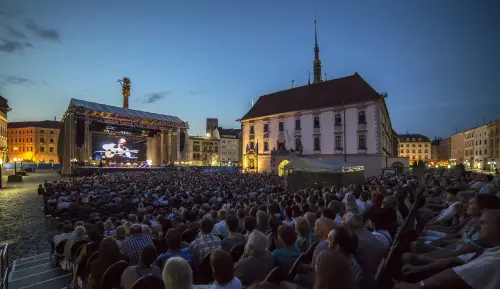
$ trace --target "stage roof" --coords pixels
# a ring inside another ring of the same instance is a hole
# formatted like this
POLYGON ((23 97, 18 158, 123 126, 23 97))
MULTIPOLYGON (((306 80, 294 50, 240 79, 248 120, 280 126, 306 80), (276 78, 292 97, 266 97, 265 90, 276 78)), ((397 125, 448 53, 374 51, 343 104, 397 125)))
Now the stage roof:
POLYGON ((291 160, 285 167, 286 170, 299 171, 305 172, 326 173, 346 172, 364 170, 363 166, 358 166, 346 163, 342 161, 337 160, 317 158, 299 157, 291 160))
POLYGON ((86 109, 95 111, 100 112, 115 114, 140 118, 144 118, 156 120, 165 121, 176 123, 185 123, 181 119, 175 116, 166 115, 130 109, 103 104, 76 99, 72 98, 70 102, 70 106, 79 107, 86 109))

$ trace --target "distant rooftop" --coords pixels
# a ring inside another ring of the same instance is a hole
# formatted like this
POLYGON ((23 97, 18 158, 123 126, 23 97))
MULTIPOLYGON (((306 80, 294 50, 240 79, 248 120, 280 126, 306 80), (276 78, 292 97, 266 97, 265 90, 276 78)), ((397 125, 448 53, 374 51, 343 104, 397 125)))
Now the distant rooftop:
POLYGON ((61 122, 59 121, 46 120, 42 121, 35 121, 15 122, 9 122, 8 125, 8 129, 21 128, 36 127, 41 128, 45 128, 60 129, 61 127, 61 122))
POLYGON ((241 129, 237 129, 231 128, 227 129, 220 127, 218 127, 219 135, 220 137, 229 136, 237 138, 240 138, 241 136, 241 129))
POLYGON ((401 134, 397 136, 399 137, 401 142, 430 142, 430 139, 427 137, 421 134, 401 134), (410 140, 405 140, 408 139, 410 140))

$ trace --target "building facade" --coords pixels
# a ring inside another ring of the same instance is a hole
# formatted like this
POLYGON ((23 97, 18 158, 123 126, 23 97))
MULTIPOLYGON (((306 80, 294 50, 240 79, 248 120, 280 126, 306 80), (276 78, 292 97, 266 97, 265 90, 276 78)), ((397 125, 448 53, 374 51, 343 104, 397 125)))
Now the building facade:
POLYGON ((399 136, 399 157, 408 157, 411 163, 412 162, 421 160, 425 162, 432 160, 431 143, 428 137, 420 134, 406 134, 399 136))
POLYGON ((7 153, 9 161, 13 162, 15 158, 18 161, 24 160, 23 161, 39 163, 59 163, 59 160, 57 150, 58 139, 60 134, 61 122, 57 121, 42 121, 30 122, 12 122, 8 124, 8 151, 7 153))
POLYGON ((438 151, 439 145, 440 143, 440 139, 434 139, 431 143, 431 161, 436 162, 439 160, 438 151))
POLYGON ((220 138, 220 157, 219 159, 220 165, 228 165, 226 166, 238 165, 241 160, 242 153, 241 144, 241 129, 225 129, 219 127, 218 131, 220 138))
POLYGON ((440 139, 438 147, 437 155, 437 159, 440 161, 450 161, 451 157, 451 137, 447 137, 449 138, 441 139, 440 139))
POLYGON ((450 139, 450 149, 451 147, 450 154, 450 163, 453 165, 464 164, 465 166, 465 154, 466 148, 465 150, 466 140, 466 134, 464 133, 458 133, 456 134, 451 136, 450 139))
POLYGON ((1 165, 7 161, 8 143, 8 123, 7 114, 11 109, 8 104, 8 100, 1 96, 0 97, 0 165, 1 165))
POLYGON ((500 120, 490 122, 487 126, 488 128, 488 138, 489 136, 488 144, 489 148, 488 149, 488 158, 487 165, 490 170, 497 169, 500 164, 500 141, 499 143, 500 135, 500 120))
POLYGON ((487 163, 488 155, 488 139, 489 141, 488 133, 488 129, 487 125, 482 125, 474 129, 475 136, 474 159, 474 168, 480 169, 484 169, 487 163))
POLYGON ((203 136, 189 136, 188 145, 188 160, 190 164, 197 166, 219 166, 219 146, 220 140, 216 138, 209 137, 203 136))
POLYGON ((279 172, 281 166, 297 155, 341 160, 348 163, 365 166, 365 175, 379 175, 392 151, 392 126, 385 103, 385 98, 376 92, 357 73, 352 76, 313 84, 262 96, 242 119, 243 165, 244 170, 250 172, 279 172), (350 95, 352 91, 356 91, 356 96, 350 95))

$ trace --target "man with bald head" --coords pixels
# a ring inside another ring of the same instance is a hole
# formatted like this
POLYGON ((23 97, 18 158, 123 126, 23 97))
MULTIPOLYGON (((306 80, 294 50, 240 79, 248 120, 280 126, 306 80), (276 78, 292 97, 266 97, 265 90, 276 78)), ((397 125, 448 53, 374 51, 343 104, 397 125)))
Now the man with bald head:
POLYGON ((327 238, 328 240, 328 235, 333 229, 333 223, 331 219, 323 217, 320 218, 315 221, 314 231, 319 240, 319 244, 316 247, 313 254, 312 261, 312 268, 314 271, 314 266, 316 263, 317 258, 321 252, 322 252, 328 249, 328 245, 327 238))

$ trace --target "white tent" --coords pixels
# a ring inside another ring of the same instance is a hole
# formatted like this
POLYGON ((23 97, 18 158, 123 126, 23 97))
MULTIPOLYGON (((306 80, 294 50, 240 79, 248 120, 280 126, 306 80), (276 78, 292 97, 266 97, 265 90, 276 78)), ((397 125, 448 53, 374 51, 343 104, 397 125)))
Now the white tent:
POLYGON ((301 157, 292 159, 284 168, 286 170, 305 172, 322 173, 336 173, 347 172, 360 171, 364 170, 364 166, 356 166, 351 164, 345 163, 343 161, 327 159, 317 158, 309 158, 301 157))

